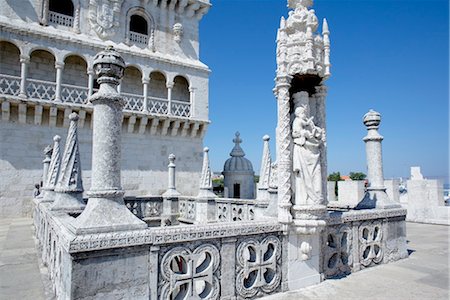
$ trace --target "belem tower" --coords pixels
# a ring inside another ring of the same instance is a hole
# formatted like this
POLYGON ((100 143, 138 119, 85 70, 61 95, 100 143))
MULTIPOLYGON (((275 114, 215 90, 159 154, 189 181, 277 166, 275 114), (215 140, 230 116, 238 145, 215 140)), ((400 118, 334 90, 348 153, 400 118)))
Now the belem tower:
MULTIPOLYGON (((278 31, 276 56, 277 66, 274 93, 277 102, 276 157, 272 162, 268 136, 264 136, 261 171, 255 200, 220 198, 214 195, 208 148, 201 143, 208 124, 208 68, 198 60, 198 23, 211 6, 208 0, 152 0, 142 1, 112 0, 36 0, 27 2, 1 2, 0 30, 1 60, 0 85, 2 158, 1 177, 12 181, 1 185, 1 213, 25 213, 28 208, 33 216, 37 246, 51 282, 51 289, 57 299, 251 299, 281 292, 295 290, 407 257, 405 221, 406 210, 388 196, 383 179, 381 114, 371 109, 362 119, 367 131, 364 141, 367 155, 368 187, 362 200, 351 208, 334 208, 327 203, 326 82, 330 75, 330 33, 326 19, 319 23, 312 6, 313 0, 288 0, 288 18, 282 17, 278 31), (20 184, 20 191, 38 180, 42 181, 42 189, 30 202, 13 187, 20 184)), ((237 134, 232 157, 242 157, 237 134)))

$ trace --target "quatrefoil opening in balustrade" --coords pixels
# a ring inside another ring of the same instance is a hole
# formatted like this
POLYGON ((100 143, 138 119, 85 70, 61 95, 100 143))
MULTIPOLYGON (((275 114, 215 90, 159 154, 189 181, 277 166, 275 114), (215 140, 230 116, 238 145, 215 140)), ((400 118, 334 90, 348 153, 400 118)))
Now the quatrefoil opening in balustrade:
POLYGON ((325 274, 328 278, 332 277, 348 275, 351 271, 352 259, 351 252, 352 242, 351 229, 347 226, 341 226, 337 227, 331 227, 328 229, 327 240, 325 251, 324 264, 325 274))
POLYGON ((247 240, 241 243, 238 248, 236 254, 238 265, 238 270, 236 278, 236 289, 238 294, 245 298, 254 297, 259 291, 267 294, 275 291, 279 286, 281 279, 281 275, 279 263, 281 256, 281 243, 278 238, 274 236, 270 236, 259 242, 254 239, 247 240))
POLYGON ((360 260, 362 265, 367 267, 373 264, 378 264, 383 261, 382 240, 382 232, 380 223, 373 224, 365 224, 361 225, 359 230, 360 242, 360 260))
POLYGON ((206 244, 198 247, 192 251, 185 247, 178 247, 171 250, 164 256, 161 266, 161 272, 164 284, 161 290, 160 299, 218 299, 220 292, 220 284, 216 275, 220 262, 219 252, 215 246, 206 244))

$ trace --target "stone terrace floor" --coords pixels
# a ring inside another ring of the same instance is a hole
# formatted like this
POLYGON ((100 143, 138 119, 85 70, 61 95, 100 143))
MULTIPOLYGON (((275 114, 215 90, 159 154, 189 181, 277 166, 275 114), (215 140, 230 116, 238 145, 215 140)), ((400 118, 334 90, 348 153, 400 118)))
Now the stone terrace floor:
MULTIPOLYGON (((343 300, 370 299, 390 299, 403 300, 418 299, 422 300, 437 299, 449 299, 449 235, 450 227, 446 226, 407 223, 408 239, 408 248, 411 254, 409 258, 395 263, 367 269, 338 280, 328 280, 318 285, 294 292, 289 292, 264 298, 264 300, 323 299, 343 300)), ((40 268, 39 262, 32 235, 32 220, 28 218, 18 219, 0 219, 0 299, 52 299, 51 295, 45 293, 46 288, 49 284, 45 274, 45 268, 40 268)))

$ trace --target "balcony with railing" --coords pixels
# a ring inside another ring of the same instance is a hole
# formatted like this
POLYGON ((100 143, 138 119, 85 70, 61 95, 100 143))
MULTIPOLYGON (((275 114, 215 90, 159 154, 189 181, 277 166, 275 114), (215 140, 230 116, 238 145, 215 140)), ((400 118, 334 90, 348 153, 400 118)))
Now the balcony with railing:
MULTIPOLYGON (((57 102, 57 83, 53 82, 27 78, 25 82, 25 88, 26 100, 48 103, 56 102, 71 105, 78 105, 83 106, 88 105, 88 98, 90 94, 96 90, 89 91, 89 88, 67 84, 61 84, 59 100, 57 102)), ((187 118, 191 118, 191 103, 184 101, 174 100, 140 95, 136 94, 122 92, 121 94, 125 101, 124 111, 133 112, 140 112, 149 114, 164 115, 170 115, 178 117, 187 118)), ((4 74, 0 74, 0 97, 6 97, 10 96, 19 97, 21 94, 21 77, 8 75, 4 74)))
POLYGON ((48 20, 50 24, 59 25, 69 27, 73 27, 74 19, 74 17, 67 15, 59 13, 53 11, 49 11, 48 16, 48 20))
POLYGON ((147 34, 143 34, 131 31, 129 33, 129 39, 131 43, 139 44, 143 45, 147 45, 148 44, 148 40, 149 38, 147 34))

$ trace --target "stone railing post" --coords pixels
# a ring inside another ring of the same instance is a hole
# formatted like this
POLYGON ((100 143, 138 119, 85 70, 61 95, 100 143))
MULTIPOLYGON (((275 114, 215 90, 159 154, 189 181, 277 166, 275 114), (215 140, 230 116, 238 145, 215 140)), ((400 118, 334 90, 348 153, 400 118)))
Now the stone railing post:
POLYGON ((82 214, 74 221, 75 233, 107 231, 128 230, 147 228, 146 224, 130 212, 126 206, 123 199, 124 192, 121 185, 121 135, 124 100, 117 91, 117 87, 124 73, 125 62, 118 52, 112 47, 108 47, 103 51, 99 52, 94 59, 94 70, 98 77, 99 91, 89 98, 94 108, 93 118, 92 169, 92 179, 91 188, 88 194, 89 198, 88 204, 82 214))
POLYGON ((169 159, 168 172, 168 187, 167 191, 163 195, 163 200, 162 225, 173 225, 179 222, 177 220, 178 214, 178 201, 180 194, 176 189, 175 170, 176 167, 175 162, 176 158, 174 154, 170 154, 168 158, 169 159))
POLYGON ((382 143, 383 137, 379 134, 378 130, 381 120, 381 114, 373 110, 371 110, 363 117, 363 122, 368 131, 367 135, 363 139, 366 145, 366 152, 368 176, 369 185, 365 196, 358 206, 358 208, 394 208, 401 206, 387 197, 384 181, 382 159, 382 143))

